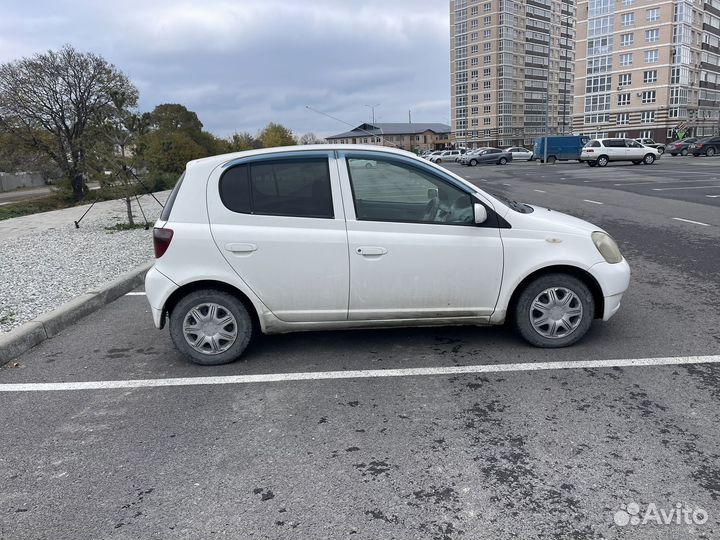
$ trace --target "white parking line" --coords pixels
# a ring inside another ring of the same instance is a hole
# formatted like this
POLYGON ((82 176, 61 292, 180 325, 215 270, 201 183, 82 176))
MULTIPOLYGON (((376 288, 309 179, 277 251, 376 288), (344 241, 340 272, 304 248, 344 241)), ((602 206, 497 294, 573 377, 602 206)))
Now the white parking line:
POLYGON ((720 188, 720 185, 712 185, 708 186, 700 186, 684 187, 662 188, 654 188, 651 190, 656 191, 681 190, 698 189, 716 189, 720 188))
POLYGON ((546 193, 546 191, 535 189, 533 191, 541 193, 546 193))
POLYGON ((707 198, 719 198, 720 196, 720 195, 706 195, 707 198))
POLYGON ((132 291, 134 292, 130 292, 126 293, 126 296, 145 296, 146 294, 146 292, 142 291, 143 292, 132 291))
POLYGON ((0 384, 0 392, 66 391, 81 390, 99 390, 133 388, 264 383, 315 380, 350 379, 416 376, 434 376, 488 373, 600 368, 635 367, 713 363, 720 363, 720 355, 628 359, 571 361, 459 366, 373 370, 335 371, 223 376, 125 380, 52 383, 30 383, 0 384))
POLYGON ((599 205, 603 205, 604 203, 592 200, 584 200, 582 201, 586 202, 599 205))
POLYGON ((681 218, 674 217, 673 220, 675 220, 683 222, 705 226, 710 226, 710 225, 705 223, 681 218))

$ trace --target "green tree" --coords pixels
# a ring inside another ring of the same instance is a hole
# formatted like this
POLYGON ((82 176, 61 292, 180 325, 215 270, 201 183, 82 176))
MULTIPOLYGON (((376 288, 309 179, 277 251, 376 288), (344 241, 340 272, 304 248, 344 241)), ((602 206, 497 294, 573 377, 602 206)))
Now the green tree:
POLYGON ((297 144, 294 136, 291 130, 277 123, 269 123, 260 133, 258 137, 262 143, 263 147, 267 148, 271 147, 288 146, 297 144))
POLYGON ((247 132, 235 133, 228 139, 228 147, 230 152, 236 152, 262 148, 262 141, 247 132))
POLYGON ((57 52, 52 51, 0 65, 0 130, 11 135, 18 144, 52 160, 70 184, 74 199, 81 199, 86 191, 87 157, 98 142, 93 133, 116 111, 112 100, 120 95, 129 106, 137 104, 138 92, 126 75, 98 55, 79 52, 67 44, 57 52))

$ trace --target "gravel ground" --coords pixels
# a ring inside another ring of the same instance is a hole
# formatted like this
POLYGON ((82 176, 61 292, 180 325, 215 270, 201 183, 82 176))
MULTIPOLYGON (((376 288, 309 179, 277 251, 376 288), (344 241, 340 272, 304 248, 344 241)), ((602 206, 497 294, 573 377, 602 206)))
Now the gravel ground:
MULTIPOLYGON (((96 204, 81 222, 79 230, 72 223, 82 215, 83 207, 32 216, 32 234, 0 236, 0 332, 7 332, 20 325, 56 308, 101 283, 107 282, 147 261, 153 257, 152 230, 136 229, 123 231, 107 230, 127 221, 124 201, 109 201, 96 204)), ((152 223, 159 217, 161 208, 150 196, 139 199, 148 220, 152 223)), ((137 222, 143 222, 138 206, 134 202, 133 212, 137 222)), ((170 192, 155 194, 162 203, 170 192)))

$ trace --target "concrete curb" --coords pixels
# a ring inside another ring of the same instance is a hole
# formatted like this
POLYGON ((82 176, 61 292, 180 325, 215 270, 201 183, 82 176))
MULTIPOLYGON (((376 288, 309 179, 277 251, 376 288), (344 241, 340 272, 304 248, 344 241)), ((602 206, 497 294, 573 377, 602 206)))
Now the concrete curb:
POLYGON ((136 268, 101 286, 89 291, 54 310, 38 317, 5 334, 0 336, 0 367, 38 344, 56 335, 82 318, 97 310, 143 284, 145 275, 155 262, 151 261, 136 268))

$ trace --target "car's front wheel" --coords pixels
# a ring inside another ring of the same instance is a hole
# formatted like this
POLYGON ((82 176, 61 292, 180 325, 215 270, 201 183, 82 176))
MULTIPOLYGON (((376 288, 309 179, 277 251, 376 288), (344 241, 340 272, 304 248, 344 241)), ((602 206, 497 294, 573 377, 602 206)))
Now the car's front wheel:
POLYGON ((212 289, 193 291, 179 300, 170 313, 169 321, 170 335, 177 349, 186 355, 195 363, 202 365, 218 365, 234 361, 243 353, 250 341, 253 333, 253 321, 245 306, 234 296, 226 292, 212 289))
POLYGON ((556 348, 572 345, 583 337, 591 326, 595 310, 594 298, 588 287, 579 279, 570 275, 558 273, 541 276, 526 286, 517 299, 512 314, 514 325, 522 337, 532 345, 545 348, 556 348))
POLYGON ((661 147, 658 147, 657 150, 660 155, 662 155, 665 151, 665 149, 661 147))
POLYGON ((477 160, 473 159, 471 161, 470 159, 469 165, 474 166, 476 166, 478 164, 477 160))
POLYGON ((643 159, 643 163, 647 165, 649 165, 653 164, 656 158, 655 157, 653 154, 646 154, 643 159))

